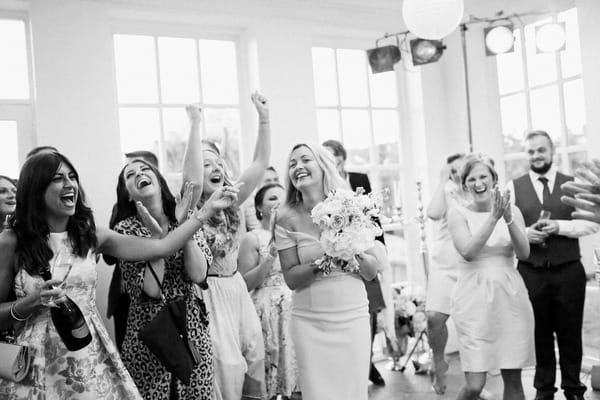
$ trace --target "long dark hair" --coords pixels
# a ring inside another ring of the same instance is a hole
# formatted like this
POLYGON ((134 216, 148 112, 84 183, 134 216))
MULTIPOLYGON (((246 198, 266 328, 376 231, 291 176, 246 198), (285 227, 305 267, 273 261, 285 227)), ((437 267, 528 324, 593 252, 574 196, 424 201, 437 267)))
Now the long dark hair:
POLYGON ((174 224, 177 222, 175 212, 176 204, 175 199, 169 189, 167 182, 158 169, 149 163, 141 159, 137 159, 125 165, 119 174, 116 190, 117 200, 115 208, 114 216, 109 223, 109 227, 112 229, 120 222, 132 216, 137 215, 137 210, 134 202, 130 198, 126 185, 124 174, 125 168, 129 165, 135 163, 140 163, 150 168, 155 175, 158 181, 161 190, 161 194, 163 211, 169 220, 170 223, 174 224))
POLYGON ((259 221, 262 221, 262 214, 259 209, 263 205, 264 197, 267 191, 273 188, 280 188, 283 190, 285 190, 283 186, 277 183, 273 183, 264 186, 259 189, 256 194, 254 199, 254 203, 256 216, 259 221))
POLYGON ((72 163, 63 155, 57 152, 50 153, 40 153, 29 158, 22 167, 18 181, 16 198, 17 204, 15 212, 11 218, 10 225, 16 234, 18 241, 16 252, 17 268, 23 268, 32 275, 38 275, 49 267, 49 261, 54 255, 48 244, 50 230, 46 218, 46 212, 45 193, 53 178, 62 164, 69 167, 75 175, 75 179, 78 183, 78 193, 74 215, 69 218, 67 225, 67 232, 74 256, 86 257, 90 250, 95 250, 97 246, 96 228, 92 211, 86 204, 84 191, 79 182, 79 176, 72 163))

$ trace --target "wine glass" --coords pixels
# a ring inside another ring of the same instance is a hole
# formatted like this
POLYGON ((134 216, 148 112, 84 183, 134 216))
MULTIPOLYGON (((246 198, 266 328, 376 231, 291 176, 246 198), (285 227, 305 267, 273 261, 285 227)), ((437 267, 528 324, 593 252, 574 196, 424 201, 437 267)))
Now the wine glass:
MULTIPOLYGON (((540 212, 538 219, 536 222, 536 228, 534 229, 541 231, 543 227, 545 227, 550 219, 551 217, 551 212, 548 210, 543 210, 543 208, 540 212)), ((546 247, 546 245, 545 241, 541 243, 540 244, 541 247, 546 247)))

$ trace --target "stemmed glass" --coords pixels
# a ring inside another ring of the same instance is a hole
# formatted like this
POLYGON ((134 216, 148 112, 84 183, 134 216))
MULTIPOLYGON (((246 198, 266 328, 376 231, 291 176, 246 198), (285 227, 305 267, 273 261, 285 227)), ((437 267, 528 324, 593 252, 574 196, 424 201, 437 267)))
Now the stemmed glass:
MULTIPOLYGON (((542 231, 542 228, 546 226, 551 217, 551 212, 548 210, 541 210, 538 219, 536 223, 536 230, 542 231)), ((541 247, 546 247, 546 245, 545 241, 541 243, 540 244, 541 247)))
MULTIPOLYGON (((69 251, 65 252, 65 251, 60 250, 56 256, 52 265, 52 268, 50 272, 50 279, 52 278, 57 269, 66 269, 65 274, 60 282, 57 286, 61 286, 66 280, 72 269, 74 260, 74 255, 69 251)), ((56 307, 57 305, 56 301, 61 299, 53 299, 52 297, 48 299, 48 301, 43 303, 43 305, 51 307, 56 307)))

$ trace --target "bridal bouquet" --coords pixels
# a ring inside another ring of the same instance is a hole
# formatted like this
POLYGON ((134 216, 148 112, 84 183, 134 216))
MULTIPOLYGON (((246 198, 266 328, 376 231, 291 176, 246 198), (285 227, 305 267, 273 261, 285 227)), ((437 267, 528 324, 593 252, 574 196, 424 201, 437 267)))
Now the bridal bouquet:
POLYGON ((320 241, 325 250, 325 255, 314 262, 324 275, 328 275, 332 269, 337 267, 346 272, 358 272, 358 263, 356 256, 373 247, 375 237, 382 233, 381 229, 373 219, 379 215, 379 209, 377 205, 377 197, 373 195, 366 195, 360 187, 356 192, 341 189, 331 192, 326 199, 315 206, 311 213, 313 222, 319 226, 321 230, 320 241))

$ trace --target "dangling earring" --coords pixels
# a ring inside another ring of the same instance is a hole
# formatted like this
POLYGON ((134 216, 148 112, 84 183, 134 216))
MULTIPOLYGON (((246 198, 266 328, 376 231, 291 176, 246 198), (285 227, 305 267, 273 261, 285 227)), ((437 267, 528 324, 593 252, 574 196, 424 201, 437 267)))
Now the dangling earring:
POLYGON ((257 210, 257 217, 258 215, 259 219, 262 219, 263 215, 263 213, 259 210, 257 210))

